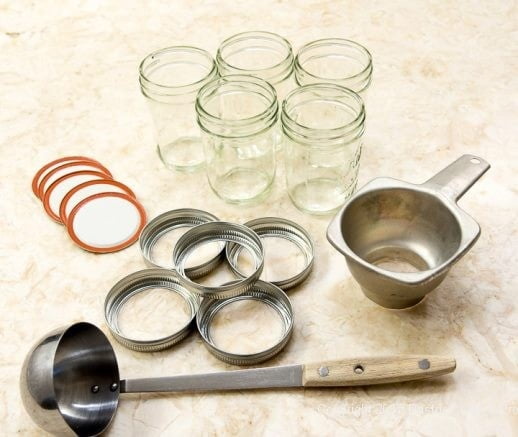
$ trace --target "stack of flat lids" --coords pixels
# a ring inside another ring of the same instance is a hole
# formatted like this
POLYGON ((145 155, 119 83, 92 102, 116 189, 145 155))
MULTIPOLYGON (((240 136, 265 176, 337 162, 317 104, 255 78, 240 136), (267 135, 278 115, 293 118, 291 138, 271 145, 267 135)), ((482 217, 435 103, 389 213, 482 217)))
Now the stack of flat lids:
POLYGON ((57 159, 44 165, 35 175, 32 182, 32 190, 36 197, 40 199, 47 214, 55 221, 65 226, 69 235, 76 244, 85 250, 98 253, 114 252, 126 248, 137 240, 146 222, 146 214, 142 205, 129 187, 113 179, 111 172, 99 162, 91 158, 80 156, 71 156, 57 159))

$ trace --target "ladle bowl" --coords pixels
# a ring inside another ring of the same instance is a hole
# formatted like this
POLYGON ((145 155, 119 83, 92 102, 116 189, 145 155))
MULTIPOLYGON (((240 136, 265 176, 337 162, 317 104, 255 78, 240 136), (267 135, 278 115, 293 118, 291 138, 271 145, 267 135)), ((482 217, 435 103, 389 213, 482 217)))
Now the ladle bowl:
POLYGON ((32 348, 23 364, 20 381, 21 395, 25 408, 35 422, 43 429, 55 435, 97 435, 104 431, 110 423, 117 409, 119 394, 119 372, 116 357, 109 341, 102 331, 92 324, 80 322, 63 329, 55 330, 45 336, 32 348))

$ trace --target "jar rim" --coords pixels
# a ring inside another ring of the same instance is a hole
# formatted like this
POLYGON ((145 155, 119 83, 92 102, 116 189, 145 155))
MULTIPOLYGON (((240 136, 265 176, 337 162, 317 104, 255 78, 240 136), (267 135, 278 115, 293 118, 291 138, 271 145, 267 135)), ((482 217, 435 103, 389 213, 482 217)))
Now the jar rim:
POLYGON ((278 106, 277 95, 274 87, 268 82, 263 79, 250 75, 226 75, 212 80, 206 84, 200 89, 196 98, 195 108, 197 113, 200 118, 204 118, 212 122, 224 122, 234 126, 243 126, 266 118, 270 118, 276 115, 278 111, 278 106), (227 83, 246 84, 251 84, 262 88, 270 94, 270 103, 266 109, 259 113, 252 116, 239 119, 227 119, 219 117, 207 111, 204 106, 202 100, 210 92, 227 83))
POLYGON ((178 91, 191 89, 197 86, 202 86, 207 80, 207 78, 212 78, 216 72, 217 74, 217 65, 213 57, 205 50, 197 47, 184 45, 180 45, 178 46, 171 46, 153 51, 146 56, 144 58, 139 65, 139 75, 142 80, 156 87, 166 89, 173 89, 178 91), (208 60, 211 65, 211 67, 208 73, 200 79, 191 83, 176 86, 155 82, 147 76, 145 71, 146 67, 146 63, 158 55, 159 55, 170 52, 198 53, 202 55, 208 60))
MULTIPOLYGON (((309 132, 301 131, 299 132, 294 129, 285 123, 282 123, 282 129, 287 136, 298 142, 302 141, 304 142, 311 143, 313 147, 318 147, 318 145, 312 144, 316 141, 331 141, 331 142, 340 140, 342 145, 344 137, 350 138, 346 143, 351 142, 359 136, 363 135, 365 131, 365 112, 364 115, 358 123, 358 125, 344 132, 342 131, 332 132, 326 131, 327 135, 315 135, 315 131, 310 129, 309 132)), ((327 148, 327 144, 321 147, 327 148)), ((325 132, 317 132, 321 134, 325 132)), ((286 121, 283 118, 282 121, 286 121)))
POLYGON ((275 33, 267 31, 254 30, 252 31, 241 32, 233 35, 225 39, 218 47, 216 55, 216 60, 217 64, 241 72, 235 74, 256 74, 260 72, 266 72, 287 63, 287 67, 275 76, 279 76, 283 73, 288 71, 290 72, 282 77, 281 81, 288 77, 294 64, 294 56, 293 49, 290 42, 285 38, 275 33), (240 42, 249 38, 256 39, 270 40, 281 43, 287 50, 287 55, 279 62, 266 68, 251 69, 247 68, 242 68, 234 65, 227 61, 223 56, 223 50, 232 44, 240 42))
POLYGON ((322 79, 328 81, 336 81, 353 79, 363 75, 369 72, 368 77, 372 74, 373 67, 372 56, 368 49, 362 45, 354 41, 341 38, 324 38, 326 39, 321 39, 310 42, 302 46, 298 51, 294 61, 295 68, 304 71, 304 73, 316 79, 322 79), (328 78, 323 76, 319 76, 309 72, 302 65, 300 61, 300 55, 309 51, 310 50, 327 45, 350 47, 357 49, 365 55, 367 60, 367 65, 359 72, 353 75, 347 76, 340 78, 328 78))
POLYGON ((338 132, 349 133, 353 131, 365 122, 365 106, 361 97, 354 91, 341 85, 325 83, 318 83, 301 86, 293 90, 287 95, 282 104, 282 120, 283 127, 287 127, 289 130, 293 131, 292 125, 304 133, 303 135, 308 137, 325 134, 334 135, 339 135, 338 132), (319 90, 332 90, 336 91, 344 96, 351 97, 359 105, 359 109, 355 119, 341 126, 330 128, 316 128, 307 126, 302 124, 290 116, 288 112, 287 106, 290 100, 296 96, 304 93, 319 90))

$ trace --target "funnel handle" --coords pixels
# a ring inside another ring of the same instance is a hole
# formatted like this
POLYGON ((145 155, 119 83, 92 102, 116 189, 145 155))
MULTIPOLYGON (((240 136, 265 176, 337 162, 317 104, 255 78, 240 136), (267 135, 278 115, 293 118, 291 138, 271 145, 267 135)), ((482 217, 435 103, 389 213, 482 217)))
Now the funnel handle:
POLYGON ((454 201, 459 200, 464 194, 490 167, 489 163, 477 156, 468 154, 462 156, 424 183, 423 185, 440 192, 454 201))

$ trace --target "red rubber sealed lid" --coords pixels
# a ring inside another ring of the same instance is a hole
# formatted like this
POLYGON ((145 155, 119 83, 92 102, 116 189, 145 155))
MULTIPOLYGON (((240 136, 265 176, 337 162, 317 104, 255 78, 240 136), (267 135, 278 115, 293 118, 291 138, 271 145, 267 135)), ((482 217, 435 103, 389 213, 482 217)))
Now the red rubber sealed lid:
POLYGON ((92 158, 81 156, 69 156, 67 157, 63 157, 52 161, 46 164, 38 170, 33 178, 32 183, 32 190, 36 197, 41 197, 38 195, 39 185, 41 181, 50 171, 63 164, 68 162, 85 161, 95 162, 100 163, 92 158))
POLYGON ((144 208, 135 198, 123 193, 99 193, 88 197, 79 202, 70 213, 66 224, 69 235, 76 244, 85 250, 98 253, 108 253, 124 249, 134 243, 138 238, 147 220, 144 208))
POLYGON ((106 174, 98 171, 90 170, 83 170, 70 173, 61 177, 52 183, 46 191, 42 200, 44 208, 48 215, 54 220, 60 223, 64 223, 61 219, 59 215, 60 206, 67 193, 78 185, 87 181, 97 180, 107 178, 106 174))
POLYGON ((61 202, 59 210, 59 215, 62 223, 66 223, 68 216, 74 207, 82 200, 94 194, 113 192, 119 192, 127 194, 132 197, 136 198, 134 192, 127 186, 117 181, 110 179, 98 179, 92 180, 80 184, 67 193, 61 202))
POLYGON ((64 163, 54 168, 45 175, 41 180, 38 187, 38 198, 43 199, 45 192, 54 181, 67 174, 78 171, 89 170, 99 171, 106 174, 106 178, 112 178, 112 175, 110 171, 100 163, 93 161, 85 161, 79 160, 77 161, 64 163))

